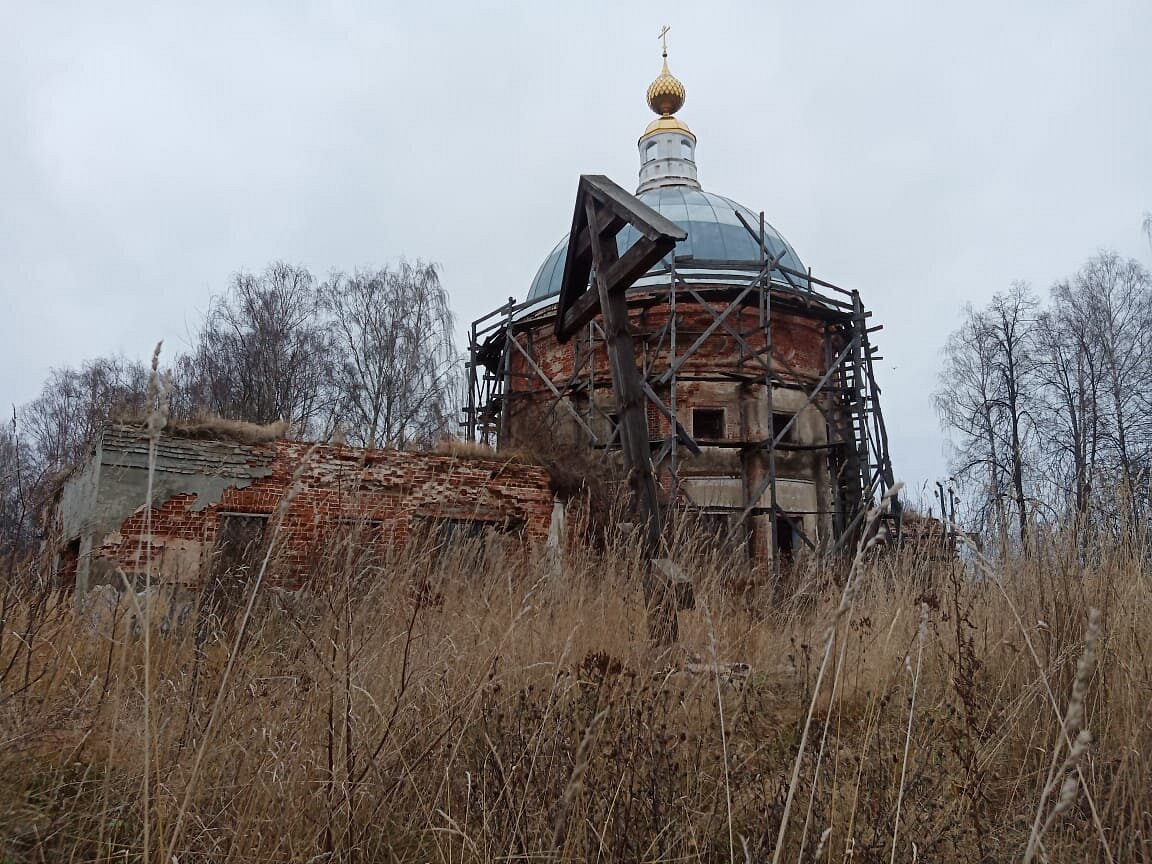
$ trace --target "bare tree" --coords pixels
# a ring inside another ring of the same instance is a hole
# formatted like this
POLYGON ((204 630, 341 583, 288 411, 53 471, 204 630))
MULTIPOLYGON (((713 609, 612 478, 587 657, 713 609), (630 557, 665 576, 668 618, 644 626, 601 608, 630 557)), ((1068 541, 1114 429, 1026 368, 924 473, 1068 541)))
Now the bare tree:
POLYGON ((0 426, 0 555, 10 575, 17 558, 27 552, 35 535, 34 515, 35 505, 34 495, 38 478, 33 465, 30 453, 19 435, 15 414, 11 423, 0 426))
POLYGON ((1027 547, 1031 458, 1029 451, 1034 426, 1037 391, 1037 372, 1035 353, 1037 300, 1025 283, 1016 283, 1009 292, 995 295, 985 309, 966 308, 962 327, 950 336, 944 350, 944 365, 935 399, 942 422, 954 432, 953 474, 977 482, 977 500, 987 491, 987 504, 980 515, 985 523, 993 516, 999 530, 1006 530, 1010 514, 1014 513, 1020 543, 1027 547))
POLYGON ((448 431, 454 413, 459 360, 453 344, 453 316, 435 264, 418 261, 414 265, 403 260, 393 267, 344 275, 336 272, 322 288, 324 306, 331 318, 337 357, 334 370, 338 414, 350 441, 368 447, 404 448, 429 446, 448 431))
POLYGON ((53 368, 37 397, 13 413, 12 421, 0 431, 0 544, 11 563, 17 555, 27 553, 41 536, 37 519, 62 474, 85 459, 100 432, 111 419, 139 415, 146 397, 149 370, 141 364, 117 356, 86 361, 80 368, 53 368))
POLYGON ((143 364, 117 357, 88 360, 79 369, 63 368, 52 369, 38 396, 20 410, 19 425, 37 469, 45 473, 59 472, 83 460, 98 435, 108 421, 117 417, 131 417, 141 414, 146 399, 149 371, 143 364))
POLYGON ((1003 524, 1003 500, 1005 487, 999 450, 998 420, 994 407, 997 389, 994 372, 994 347, 983 316, 970 306, 965 306, 963 323, 949 338, 943 350, 944 366, 940 375, 940 385, 934 396, 937 412, 942 424, 954 434, 951 470, 956 477, 975 485, 977 491, 972 497, 978 508, 977 519, 978 524, 1003 524))
POLYGON ((1043 311, 1023 285, 996 297, 982 310, 967 309, 963 325, 950 338, 945 350, 945 364, 936 398, 941 421, 954 435, 953 466, 958 476, 980 479, 974 502, 988 489, 982 517, 995 516, 1001 526, 1014 515, 1023 545, 1027 543, 1025 512, 1039 502, 1047 503, 1049 515, 1066 516, 1082 527, 1089 519, 1125 531, 1145 519, 1149 510, 1148 487, 1152 480, 1152 276, 1139 262, 1103 251, 1087 261, 1075 275, 1053 286, 1049 308, 1043 311))
POLYGON ((233 419, 262 423, 285 419, 294 425, 301 434, 314 433, 328 419, 331 403, 328 385, 332 369, 330 343, 320 312, 320 294, 308 269, 277 261, 259 274, 237 273, 227 294, 213 299, 191 353, 178 364, 177 385, 180 411, 203 410, 233 419))
MULTIPOLYGON (((306 269, 276 262, 258 275, 238 273, 225 294, 213 299, 190 353, 177 359, 173 412, 177 416, 207 411, 229 418, 263 423, 285 418, 302 435, 320 435, 340 418, 353 442, 368 446, 415 447, 431 445, 449 429, 459 403, 459 361, 453 345, 453 318, 435 264, 401 262, 392 268, 335 276, 319 287, 306 269)), ((61 475, 84 460, 100 432, 115 418, 137 419, 147 414, 149 367, 114 356, 88 361, 79 368, 53 369, 37 397, 17 411, 10 428, 0 429, 0 550, 10 550, 36 539, 35 515, 46 502, 61 475)))
POLYGON ((1079 337, 1080 351, 1092 359, 1098 379, 1095 419, 1100 435, 1097 470, 1104 469, 1111 487, 1121 494, 1127 508, 1139 501, 1138 489, 1146 483, 1152 463, 1152 419, 1149 415, 1152 380, 1152 282, 1147 271, 1135 260, 1126 260, 1111 252, 1102 252, 1090 259, 1071 280, 1057 285, 1052 294, 1057 309, 1070 310, 1083 334, 1079 337))
POLYGON ((1089 513, 1093 478, 1096 472, 1101 433, 1099 403, 1102 384, 1098 346, 1091 337, 1090 314, 1066 287, 1058 285, 1053 290, 1053 308, 1041 314, 1037 321, 1037 370, 1043 393, 1042 426, 1045 440, 1039 457, 1054 498, 1070 511, 1076 525, 1083 525, 1089 513))

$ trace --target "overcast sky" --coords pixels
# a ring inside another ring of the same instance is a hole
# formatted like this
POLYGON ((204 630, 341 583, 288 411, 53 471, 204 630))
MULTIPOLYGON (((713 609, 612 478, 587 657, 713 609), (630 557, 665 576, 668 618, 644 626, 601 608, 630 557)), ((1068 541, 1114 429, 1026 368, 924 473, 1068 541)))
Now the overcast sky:
POLYGON ((878 369, 897 473, 915 487, 944 475, 946 451, 930 402, 942 344, 966 302, 981 303, 1019 279, 1043 292, 1101 247, 1150 262, 1140 220, 1152 206, 1152 2, 1060 2, 631 3, 58 3, 0 0, 0 398, 6 406, 33 398, 49 368, 112 352, 145 359, 158 338, 180 350, 199 313, 238 269, 257 270, 276 258, 304 264, 317 273, 383 264, 401 256, 438 261, 462 323, 525 293, 540 263, 566 230, 579 173, 605 173, 630 190, 637 184, 636 140, 651 118, 643 93, 660 68, 658 27, 670 23, 670 66, 688 90, 681 116, 699 136, 697 159, 703 187, 763 211, 816 275, 859 291, 885 330, 875 337, 886 358, 878 369))

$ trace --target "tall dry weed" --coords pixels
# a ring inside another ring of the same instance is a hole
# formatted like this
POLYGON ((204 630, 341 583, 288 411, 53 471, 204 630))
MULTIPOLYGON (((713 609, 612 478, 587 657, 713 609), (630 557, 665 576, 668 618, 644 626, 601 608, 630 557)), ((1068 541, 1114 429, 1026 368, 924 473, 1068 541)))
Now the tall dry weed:
POLYGON ((753 571, 728 551, 685 533, 671 545, 696 584, 697 610, 681 613, 682 656, 654 667, 647 649, 637 549, 616 537, 595 551, 572 544, 557 561, 540 549, 523 554, 494 537, 391 554, 339 537, 319 560, 310 593, 286 599, 261 580, 276 572, 275 548, 218 639, 196 626, 135 636, 124 626, 96 631, 64 598, 26 581, 10 583, 0 659, 0 861, 30 861, 527 861, 929 861, 1143 861, 1152 859, 1152 720, 1147 709, 1152 663, 1145 644, 1152 616, 1146 558, 1137 544, 1084 559, 1082 541, 1055 533, 1038 539, 1033 556, 946 565, 927 557, 869 551, 859 557, 849 588, 831 565, 807 562, 805 602, 783 602, 769 572, 753 571), (1099 609, 1097 637, 1084 627, 1092 607, 1099 609))

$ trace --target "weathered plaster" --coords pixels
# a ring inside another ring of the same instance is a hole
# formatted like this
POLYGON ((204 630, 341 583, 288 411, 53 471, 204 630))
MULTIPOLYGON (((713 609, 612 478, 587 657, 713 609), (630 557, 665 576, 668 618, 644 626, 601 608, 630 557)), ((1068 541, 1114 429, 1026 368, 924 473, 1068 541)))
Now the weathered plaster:
POLYGON ((87 463, 67 480, 61 490, 56 512, 62 538, 66 541, 72 541, 92 532, 95 528, 93 521, 99 517, 97 511, 91 506, 98 493, 102 453, 102 446, 98 443, 87 463))

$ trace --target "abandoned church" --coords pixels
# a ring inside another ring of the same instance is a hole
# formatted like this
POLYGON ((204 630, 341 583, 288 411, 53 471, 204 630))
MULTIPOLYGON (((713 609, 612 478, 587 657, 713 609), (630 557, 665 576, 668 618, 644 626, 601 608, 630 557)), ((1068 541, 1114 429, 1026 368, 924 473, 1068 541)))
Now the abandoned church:
MULTIPOLYGON (((749 555, 762 560, 807 549, 835 553, 853 543, 868 507, 894 483, 873 365, 872 327, 860 296, 814 277, 783 237, 758 214, 728 198, 704 190, 697 176, 696 135, 675 115, 685 102, 685 88, 669 71, 665 52, 664 69, 648 89, 647 102, 657 116, 638 139, 641 162, 636 208, 662 216, 681 230, 674 247, 649 268, 638 271, 626 291, 626 322, 641 380, 647 434, 640 451, 647 451, 664 500, 704 515, 721 534, 746 544, 749 555)), ((607 464, 618 460, 621 408, 611 368, 612 333, 579 302, 566 307, 562 288, 576 255, 588 256, 588 233, 564 238, 543 262, 523 303, 511 302, 474 323, 471 329, 469 435, 502 448, 528 447, 555 452, 584 452, 607 464)), ((628 223, 617 234, 612 274, 629 269, 647 229, 628 223)), ((617 209, 598 230, 614 233, 610 219, 624 220, 617 209)))
POLYGON ((685 101, 685 87, 669 71, 666 48, 663 70, 646 91, 655 118, 639 137, 640 182, 633 197, 605 178, 581 177, 572 231, 545 259, 521 303, 513 300, 471 324, 464 423, 468 439, 492 447, 491 457, 360 449, 330 444, 202 438, 168 431, 152 442, 143 428, 117 427, 106 430, 87 464, 74 471, 58 495, 54 519, 59 577, 79 590, 151 567, 161 580, 204 579, 261 549, 270 519, 277 519, 284 540, 283 581, 303 580, 324 539, 356 519, 367 523, 382 547, 401 547, 412 533, 428 525, 440 534, 491 532, 542 544, 562 514, 546 469, 501 455, 532 453, 545 465, 559 454, 624 478, 639 463, 665 513, 694 512, 714 533, 762 564, 808 551, 835 555, 855 543, 866 512, 894 483, 869 337, 875 330, 859 294, 818 279, 761 213, 704 189, 698 178, 695 135, 677 115, 685 101), (154 446, 154 472, 149 486, 149 454, 154 446), (143 506, 151 487, 153 507, 143 506))

